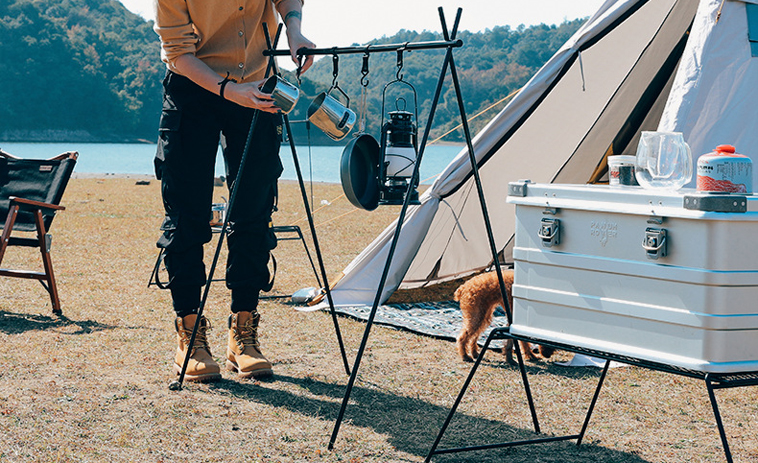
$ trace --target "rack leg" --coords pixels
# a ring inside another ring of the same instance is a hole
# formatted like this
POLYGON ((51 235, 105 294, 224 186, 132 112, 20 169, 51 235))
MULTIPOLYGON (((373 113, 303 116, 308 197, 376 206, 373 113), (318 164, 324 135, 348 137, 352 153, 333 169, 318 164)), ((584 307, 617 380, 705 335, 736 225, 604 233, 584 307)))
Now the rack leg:
POLYGON ((491 341, 496 330, 493 330, 488 337, 477 358, 456 399, 431 448, 425 460, 425 463, 429 463, 432 457, 436 452, 438 446, 441 440, 468 388, 477 370, 489 347, 491 341))
MULTIPOLYGON (((333 449, 352 391, 363 354, 368 341, 370 332, 388 276, 395 250, 400 237, 402 226, 410 201, 410 194, 406 194, 398 219, 397 224, 390 247, 384 269, 378 285, 377 291, 360 346, 353 365, 353 370, 348 381, 344 397, 333 430, 328 446, 329 451, 333 449)), ((423 157, 425 145, 427 141, 436 109, 441 93, 444 80, 449 64, 452 60, 452 48, 448 48, 445 57, 434 95, 426 128, 422 138, 416 164, 411 178, 418 178, 420 165, 423 157)), ((453 29, 457 29, 460 17, 460 9, 453 29)), ((410 192, 412 181, 407 188, 410 192)))
MULTIPOLYGON (((449 66, 465 137, 473 175, 477 189, 481 209, 493 262, 499 281, 500 290, 509 324, 512 324, 512 308, 508 306, 508 300, 499 261, 497 248, 494 239, 494 235, 487 207, 482 184, 474 151, 469 127, 467 121, 465 107, 462 97, 462 93, 455 63, 451 54, 449 66)), ((534 426, 535 432, 540 434, 540 428, 523 360, 520 349, 516 349, 518 363, 534 426)), ((440 7, 439 12, 445 38, 449 40, 451 38, 448 34, 442 9, 440 7)), ((460 18, 461 10, 459 8, 453 30, 453 36, 460 18)))
POLYGON ((579 436, 577 440, 577 446, 581 445, 584 436, 599 395, 606 376, 611 362, 610 360, 606 360, 602 373, 592 399, 589 407, 582 427, 579 436))
MULTIPOLYGON (((331 316, 339 346, 342 359, 346 374, 350 375, 351 372, 346 353, 333 301, 325 267, 323 261, 322 255, 309 203, 293 137, 289 136, 290 147, 293 157, 293 161, 297 174, 301 194, 310 229, 311 234, 321 273, 322 279, 330 309, 331 316)), ((288 116, 284 115, 283 119, 286 127, 287 133, 291 134, 291 128, 288 116)))
POLYGON ((181 390, 182 386, 197 334, 209 293, 211 285, 220 254, 226 232, 228 229, 228 221, 236 199, 239 182, 243 174, 253 135, 259 116, 259 111, 256 110, 253 115, 244 149, 240 163, 237 177, 233 183, 231 189, 230 198, 227 204, 227 212, 225 216, 211 265, 208 271, 207 280, 204 287, 196 318, 187 348, 185 357, 182 366, 178 379, 169 384, 169 390, 181 390))
MULTIPOLYGON (((533 422, 534 432, 539 435, 541 432, 534 402, 523 357, 520 348, 516 348, 515 350, 521 378, 533 422)), ((514 345, 516 342, 514 339, 514 345)))
POLYGON ((706 385, 719 432, 725 454, 726 460, 728 463, 732 463, 733 461, 727 438, 719 410, 714 391, 713 385, 708 374, 704 378, 706 385))
POLYGON ((306 254, 311 266, 319 286, 322 286, 321 279, 319 275, 312 257, 307 245, 304 239, 302 232, 298 226, 296 230, 300 240, 304 247, 306 254))

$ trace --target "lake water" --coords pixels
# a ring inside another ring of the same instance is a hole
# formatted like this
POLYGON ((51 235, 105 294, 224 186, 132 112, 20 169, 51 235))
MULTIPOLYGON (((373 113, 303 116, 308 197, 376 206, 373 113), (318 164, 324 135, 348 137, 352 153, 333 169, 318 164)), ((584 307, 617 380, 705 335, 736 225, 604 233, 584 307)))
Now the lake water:
MULTIPOLYGON (((66 151, 79 151, 79 156, 74 173, 154 175, 153 162, 156 146, 152 144, 69 143, 20 143, 0 142, 0 149, 20 157, 31 158, 48 158, 66 151)), ((302 174, 305 181, 340 183, 340 164, 343 146, 295 146, 302 174)), ((420 171, 422 183, 431 184, 435 178, 461 150, 461 146, 447 145, 429 145, 425 150, 420 171)), ((283 145, 280 153, 284 167, 283 180, 297 180, 292 153, 289 145, 283 145)), ((225 175, 222 157, 219 150, 216 166, 216 176, 225 175)))

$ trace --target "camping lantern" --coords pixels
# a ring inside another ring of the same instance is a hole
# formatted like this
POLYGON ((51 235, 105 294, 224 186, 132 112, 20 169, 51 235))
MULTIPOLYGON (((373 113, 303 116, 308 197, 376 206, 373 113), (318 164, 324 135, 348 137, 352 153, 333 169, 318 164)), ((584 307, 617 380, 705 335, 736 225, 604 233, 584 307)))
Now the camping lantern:
POLYGON ((379 204, 388 205, 402 205, 409 185, 412 184, 410 204, 420 204, 417 191, 418 179, 413 177, 417 156, 417 130, 413 120, 412 113, 402 110, 397 110, 389 113, 389 120, 382 126, 380 154, 380 195, 379 204))

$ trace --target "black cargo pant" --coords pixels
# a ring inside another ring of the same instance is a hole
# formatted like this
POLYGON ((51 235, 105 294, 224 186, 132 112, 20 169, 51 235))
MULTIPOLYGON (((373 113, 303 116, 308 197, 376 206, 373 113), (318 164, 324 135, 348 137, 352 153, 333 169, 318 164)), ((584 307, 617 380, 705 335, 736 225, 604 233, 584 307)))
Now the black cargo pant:
POLYGON ((227 183, 231 189, 235 182, 239 183, 229 219, 226 285, 232 292, 232 312, 256 310, 259 291, 267 287, 270 276, 268 270, 269 251, 276 246, 276 238, 270 228, 271 215, 275 200, 277 180, 283 170, 279 155, 281 136, 281 115, 259 112, 242 178, 238 178, 239 167, 255 111, 232 103, 198 86, 183 76, 168 71, 164 83, 164 96, 155 164, 156 176, 162 183, 162 194, 165 216, 157 246, 165 249, 165 261, 174 308, 178 317, 193 313, 199 308, 201 289, 207 279, 203 257, 203 245, 212 239, 210 223, 216 155, 221 142, 226 167, 227 183))

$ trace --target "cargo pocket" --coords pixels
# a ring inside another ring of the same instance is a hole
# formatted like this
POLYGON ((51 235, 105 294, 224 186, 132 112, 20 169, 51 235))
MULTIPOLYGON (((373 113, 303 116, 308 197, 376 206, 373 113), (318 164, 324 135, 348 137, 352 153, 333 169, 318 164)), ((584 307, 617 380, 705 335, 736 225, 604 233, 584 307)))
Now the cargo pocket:
POLYGON ((264 239, 264 247, 270 251, 276 248, 278 241, 275 233, 272 226, 270 226, 267 231, 266 235, 264 239))
MULTIPOLYGON (((180 141, 179 132, 181 124, 181 110, 177 108, 164 108, 161 115, 159 127, 159 136, 154 163, 156 178, 161 181, 163 174, 163 166, 167 158, 171 156, 171 150, 178 150, 180 141)), ((166 100, 163 105, 166 106, 166 100)))
POLYGON ((157 243, 157 247, 164 249, 168 248, 174 241, 177 227, 178 217, 165 216, 160 229, 162 233, 157 243))

